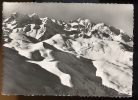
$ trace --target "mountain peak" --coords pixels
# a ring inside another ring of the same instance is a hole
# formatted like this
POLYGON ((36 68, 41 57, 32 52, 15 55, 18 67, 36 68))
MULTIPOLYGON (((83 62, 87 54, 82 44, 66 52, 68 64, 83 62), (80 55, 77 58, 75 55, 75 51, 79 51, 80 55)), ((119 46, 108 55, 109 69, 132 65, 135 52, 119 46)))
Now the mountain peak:
POLYGON ((79 22, 83 19, 80 18, 78 18, 77 21, 79 22))
POLYGON ((29 16, 38 16, 38 14, 34 13, 29 16))
POLYGON ((21 14, 17 11, 16 10, 13 14, 17 15, 21 14))
POLYGON ((11 17, 12 17, 16 19, 16 18, 20 16, 20 13, 17 11, 13 13, 12 12, 11 17))
MULTIPOLYGON (((29 59, 34 62, 46 70, 52 72, 48 75, 53 75, 53 74, 57 75, 60 80, 61 78, 61 86, 65 85, 74 89, 79 88, 82 92, 82 86, 86 87, 88 85, 87 89, 88 89, 89 95, 93 95, 95 90, 88 87, 93 86, 103 91, 101 92, 97 91, 94 95, 104 95, 99 93, 105 93, 105 95, 109 95, 109 91, 106 93, 107 90, 100 86, 106 86, 115 90, 119 93, 132 94, 132 74, 133 56, 132 58, 133 52, 133 46, 132 40, 130 36, 124 34, 124 31, 105 24, 107 23, 102 23, 94 24, 91 20, 87 19, 83 19, 79 18, 80 19, 71 20, 70 22, 66 22, 60 19, 51 19, 47 17, 41 18, 35 13, 29 15, 25 14, 19 14, 17 11, 11 15, 3 24, 3 40, 4 46, 13 49, 17 51, 19 55, 23 56, 27 59, 29 59), (83 80, 84 84, 76 85, 76 83, 82 82, 83 80), (60 72, 60 70, 65 72, 70 74, 68 75, 60 72), (57 68, 61 69, 57 72, 57 68), (57 73, 62 73, 61 76, 57 73), (85 83, 86 78, 88 81, 85 83), (93 74, 87 74, 91 72, 93 74), (122 77, 119 77, 120 73, 122 77), (72 76, 74 77, 72 82, 72 76), (97 84, 91 82, 93 82, 99 83, 97 84), (41 63, 38 64, 39 60, 41 63), (117 73, 112 73, 115 71, 117 73), (95 78, 98 76, 99 78, 95 78), (90 94, 90 90, 92 94, 90 94), (80 79, 80 81, 77 80, 80 79)), ((26 74, 26 68, 32 68, 28 66, 30 62, 27 62, 27 66, 23 72, 23 78, 26 74)), ((25 59, 16 59, 20 61, 14 61, 13 67, 18 62, 23 62, 21 61, 25 59)), ((4 55, 9 55, 13 53, 9 52, 8 54, 4 52, 4 55)), ((35 69, 39 73, 41 73, 38 68, 35 69)), ((48 81, 53 83, 53 80, 48 81)), ((12 59, 7 56, 9 60, 12 59)), ((4 61, 9 61, 8 59, 4 61)), ((19 63, 17 67, 21 64, 19 63)), ((47 71, 42 71, 45 73, 47 71)), ((41 80, 45 80, 45 78, 41 80)), ((8 66, 8 67, 13 68, 9 66, 8 66)), ((110 94, 113 95, 114 93, 110 94)), ((13 55, 10 56, 13 57, 13 55)))
POLYGON ((89 19, 85 19, 85 22, 90 22, 90 20, 89 19))
MULTIPOLYGON (((48 25, 52 22, 51 21, 54 22, 52 25, 53 26, 55 26, 59 28, 59 27, 60 26, 61 29, 64 29, 68 31, 72 32, 76 31, 78 33, 75 35, 79 35, 79 33, 83 33, 90 34, 95 31, 95 32, 98 31, 97 35, 98 33, 100 36, 102 40, 104 38, 102 37, 106 35, 104 33, 110 35, 106 37, 114 38, 114 36, 116 40, 116 38, 119 34, 123 34, 120 38, 119 40, 124 41, 125 38, 125 41, 129 41, 131 37, 126 35, 125 36, 126 32, 125 31, 118 29, 116 29, 116 28, 109 25, 107 25, 104 23, 103 22, 101 23, 96 24, 91 21, 92 20, 79 18, 78 19, 69 21, 68 23, 60 19, 57 20, 48 18, 49 17, 41 18, 39 17, 37 13, 34 13, 29 15, 25 14, 23 15, 21 14, 17 11, 13 13, 10 18, 5 21, 5 22, 7 21, 13 24, 15 20, 22 23, 19 24, 22 24, 17 26, 24 26, 26 23, 26 25, 31 23, 37 23, 39 25, 43 23, 47 24, 46 26, 51 26, 51 25, 48 25), (49 21, 50 21, 49 23, 44 23, 48 21, 49 21), (60 25, 58 26, 53 24, 57 24, 60 25)), ((75 34, 73 33, 72 33, 70 34, 75 34)), ((53 30, 55 30, 54 28, 53 30)))

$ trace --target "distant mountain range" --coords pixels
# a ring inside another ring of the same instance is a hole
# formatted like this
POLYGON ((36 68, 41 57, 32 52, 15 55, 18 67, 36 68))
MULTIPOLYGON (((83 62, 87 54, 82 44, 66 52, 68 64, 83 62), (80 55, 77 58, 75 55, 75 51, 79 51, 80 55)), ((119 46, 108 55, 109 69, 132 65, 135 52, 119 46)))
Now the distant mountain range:
MULTIPOLYGON (((79 18, 75 20, 71 20, 70 22, 66 22, 62 20, 51 19, 47 17, 41 18, 35 13, 31 15, 25 15, 15 12, 8 18, 3 21, 3 60, 3 66, 6 71, 6 66, 15 65, 17 68, 22 74, 21 77, 19 74, 19 77, 24 79, 26 83, 28 79, 24 78, 24 73, 25 69, 32 70, 35 70, 37 74, 33 74, 36 80, 42 81, 46 84, 46 89, 51 92, 47 93, 44 91, 39 92, 31 86, 29 89, 33 94, 38 94, 40 93, 49 95, 50 94, 54 94, 52 87, 53 86, 60 88, 65 95, 71 95, 76 89, 79 93, 74 95, 83 95, 82 91, 85 90, 87 91, 86 95, 105 96, 132 96, 132 88, 133 50, 133 36, 128 35, 126 32, 120 29, 116 29, 115 27, 107 25, 103 23, 99 23, 97 24, 88 19, 83 19, 79 18), (44 74, 48 72, 52 75, 57 75, 56 80, 60 80, 60 83, 53 83, 52 80, 48 82, 42 79, 48 80, 48 76, 44 74), (38 73, 41 73, 40 69, 36 70, 38 66, 44 68, 46 72, 39 76, 38 73), (23 66, 20 70, 17 66, 21 66, 18 62, 16 65, 17 60, 19 62, 24 62, 23 66), (11 59, 13 55, 13 59, 16 59, 14 62, 11 59), (40 79, 43 75, 45 78, 40 79), (85 81, 84 76, 86 77, 87 81, 85 81), (14 58, 15 54, 18 55, 14 58), (36 67, 32 68, 35 64, 36 67), (54 85, 48 85, 52 83, 54 85), (12 52, 17 52, 17 54, 12 52), (71 90, 72 92, 68 94, 71 90)), ((16 79, 10 76, 14 74, 14 70, 11 68, 13 70, 13 74, 11 70, 11 75, 4 73, 3 76, 3 81, 5 76, 6 77, 13 79, 15 87, 11 87, 16 92, 20 94, 26 93, 29 94, 23 87, 27 85, 24 83, 20 86, 16 79)), ((5 93, 9 93, 8 89, 5 86, 2 91, 5 93)), ((33 82, 28 84, 34 84, 36 81, 31 81, 33 82)), ((28 73, 27 77, 30 77, 28 73)), ((3 82, 3 84, 9 84, 3 82)), ((42 84, 43 82, 39 82, 42 84)), ((32 73, 32 71, 29 72, 32 73)))

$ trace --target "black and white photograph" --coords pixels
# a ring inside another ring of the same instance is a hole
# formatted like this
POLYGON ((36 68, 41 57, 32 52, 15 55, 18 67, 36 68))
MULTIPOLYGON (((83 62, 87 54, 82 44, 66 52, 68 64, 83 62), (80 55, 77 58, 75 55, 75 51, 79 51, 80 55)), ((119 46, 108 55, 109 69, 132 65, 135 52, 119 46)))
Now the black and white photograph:
POLYGON ((23 95, 32 96, 36 95, 45 96, 77 96, 84 97, 82 96, 99 97, 132 97, 133 75, 133 8, 133 4, 105 4, 83 3, 16 3, 4 2, 3 5, 2 34, 2 95, 23 95))

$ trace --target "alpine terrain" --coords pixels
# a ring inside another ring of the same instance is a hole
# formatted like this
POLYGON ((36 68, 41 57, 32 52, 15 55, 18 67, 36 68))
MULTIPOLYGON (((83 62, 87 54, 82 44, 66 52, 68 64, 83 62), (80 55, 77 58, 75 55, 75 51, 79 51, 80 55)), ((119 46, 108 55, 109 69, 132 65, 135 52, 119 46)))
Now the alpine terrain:
POLYGON ((31 15, 25 15, 15 12, 8 18, 4 20, 2 24, 3 26, 3 68, 2 93, 16 95, 20 94, 25 95, 60 95, 83 96, 132 96, 132 91, 133 55, 133 36, 129 36, 126 32, 120 29, 116 29, 115 27, 107 25, 104 23, 96 23, 88 19, 83 19, 79 18, 75 20, 71 20, 70 22, 66 22, 62 20, 51 19, 47 17, 41 18, 35 13, 31 15))

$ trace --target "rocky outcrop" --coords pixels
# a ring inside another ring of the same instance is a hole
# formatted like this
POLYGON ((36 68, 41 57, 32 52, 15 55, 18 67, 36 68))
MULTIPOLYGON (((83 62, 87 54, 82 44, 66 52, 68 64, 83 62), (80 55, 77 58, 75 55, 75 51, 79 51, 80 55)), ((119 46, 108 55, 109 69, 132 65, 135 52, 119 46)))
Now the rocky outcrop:
MULTIPOLYGON (((132 87, 133 51, 133 37, 128 35, 125 31, 116 28, 112 26, 109 26, 103 23, 96 24, 91 21, 87 19, 84 20, 80 18, 76 20, 71 20, 70 22, 66 22, 62 20, 51 19, 47 17, 41 19, 37 14, 27 15, 23 15, 15 12, 8 18, 3 22, 3 44, 4 48, 3 52, 4 62, 4 71, 10 69, 9 74, 7 73, 2 77, 6 77, 10 80, 15 80, 12 83, 13 86, 17 86, 17 88, 11 87, 14 92, 12 93, 17 93, 28 94, 28 91, 34 94, 55 94, 53 87, 55 86, 61 92, 66 95, 70 95, 76 93, 73 95, 77 95, 108 96, 121 96, 132 95, 132 87), (15 78, 13 74, 15 73, 14 70, 17 72, 19 77, 15 78), (35 79, 30 82, 32 75, 35 79), (34 85, 32 85, 35 81, 34 80, 38 82, 34 85), (24 72, 27 77, 26 79, 24 76, 24 72), (14 65, 16 66, 12 69, 12 66, 14 65), (25 84, 21 79, 25 80, 25 84), (20 63, 22 68, 19 68, 20 63), (14 63, 18 61, 17 65, 14 63), (19 87, 22 85, 24 87, 19 87), (28 88, 28 86, 33 86, 28 88), (13 58, 14 60, 10 59, 13 58)), ((11 93, 6 87, 10 87, 7 81, 3 89, 3 93, 11 93)), ((3 78, 3 82, 7 80, 3 78)))

